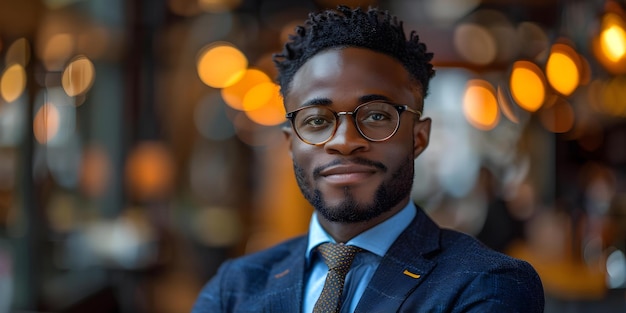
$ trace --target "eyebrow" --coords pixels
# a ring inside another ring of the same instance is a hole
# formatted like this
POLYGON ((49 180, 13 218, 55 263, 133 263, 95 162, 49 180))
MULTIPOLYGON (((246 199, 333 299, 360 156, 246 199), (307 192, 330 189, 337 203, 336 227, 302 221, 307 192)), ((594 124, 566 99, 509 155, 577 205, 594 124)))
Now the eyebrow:
POLYGON ((369 94, 367 95, 361 96, 359 99, 361 104, 362 103, 380 100, 384 101, 391 102, 391 99, 388 97, 383 95, 375 94, 369 94))
POLYGON ((328 106, 332 104, 332 102, 330 99, 326 98, 315 98, 313 99, 307 100, 307 101, 303 103, 300 107, 314 106, 317 105, 324 106, 328 106))
MULTIPOLYGON (((317 105, 322 106, 327 106, 332 105, 333 101, 327 98, 315 98, 306 101, 299 107, 313 106, 317 105)), ((384 101, 391 102, 390 98, 386 96, 377 94, 367 94, 359 98, 359 102, 360 104, 372 101, 380 101, 380 100, 384 101)))

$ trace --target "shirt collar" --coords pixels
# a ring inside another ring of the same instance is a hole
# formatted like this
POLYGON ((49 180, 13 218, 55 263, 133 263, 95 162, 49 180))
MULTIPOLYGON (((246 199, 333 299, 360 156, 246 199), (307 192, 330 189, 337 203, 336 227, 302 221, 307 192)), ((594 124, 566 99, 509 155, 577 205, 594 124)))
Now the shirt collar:
MULTIPOLYGON (((358 235, 346 243, 348 245, 354 245, 382 257, 397 238, 411 222, 414 218, 416 214, 416 208, 414 202, 410 202, 400 211, 388 219, 368 230, 358 235)), ((310 223, 308 237, 308 245, 305 256, 308 265, 309 264, 312 250, 322 243, 329 242, 335 242, 333 238, 326 232, 320 224, 316 213, 314 212, 310 223)))

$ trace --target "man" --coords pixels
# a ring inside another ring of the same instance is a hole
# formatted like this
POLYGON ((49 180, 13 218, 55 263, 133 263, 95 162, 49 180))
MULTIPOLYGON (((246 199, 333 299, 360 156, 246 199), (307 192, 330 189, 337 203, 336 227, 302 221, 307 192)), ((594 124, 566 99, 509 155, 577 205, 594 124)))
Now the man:
POLYGON ((275 56, 284 103, 291 124, 285 130, 299 187, 315 209, 308 234, 264 251, 226 262, 200 294, 192 312, 542 312, 545 303, 540 278, 529 264, 490 250, 471 237, 454 231, 441 229, 411 201, 410 196, 414 174, 414 161, 428 145, 431 119, 421 117, 423 103, 433 71, 431 63, 432 55, 412 32, 407 40, 400 21, 386 13, 373 8, 367 11, 342 7, 310 16, 304 27, 298 27, 281 53, 275 56), (342 271, 326 264, 332 255, 350 250, 340 258, 342 271))

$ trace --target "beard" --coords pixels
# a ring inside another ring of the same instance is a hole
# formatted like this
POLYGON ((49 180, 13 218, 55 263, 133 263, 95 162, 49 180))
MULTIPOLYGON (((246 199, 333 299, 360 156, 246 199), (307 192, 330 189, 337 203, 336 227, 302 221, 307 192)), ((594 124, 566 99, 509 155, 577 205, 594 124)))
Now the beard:
MULTIPOLYGON (((410 195, 414 176, 414 164, 412 158, 406 158, 392 174, 390 178, 382 182, 375 192, 374 198, 371 203, 362 203, 357 200, 350 187, 345 187, 344 192, 345 198, 339 205, 333 206, 329 206, 324 199, 322 192, 318 189, 314 189, 311 183, 307 180, 307 176, 303 168, 294 161, 293 165, 297 182, 304 196, 312 205, 316 211, 326 219, 333 222, 348 223, 356 223, 369 221, 389 211, 404 199, 410 195)), ((386 172, 387 168, 381 163, 372 163, 371 161, 362 159, 354 159, 355 163, 367 164, 372 165, 386 172)), ((317 168, 313 173, 313 181, 317 178, 321 169, 317 168)))

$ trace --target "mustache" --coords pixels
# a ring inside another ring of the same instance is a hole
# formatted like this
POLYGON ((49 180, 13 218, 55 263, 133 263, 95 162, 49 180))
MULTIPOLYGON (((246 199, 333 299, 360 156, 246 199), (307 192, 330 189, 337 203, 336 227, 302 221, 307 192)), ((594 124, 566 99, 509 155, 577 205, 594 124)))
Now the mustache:
POLYGON ((320 177, 320 173, 324 170, 330 167, 343 164, 353 164, 364 165, 374 167, 384 172, 387 172, 387 167, 383 163, 359 157, 348 159, 336 159, 324 165, 315 168, 313 172, 313 177, 316 178, 320 177))

